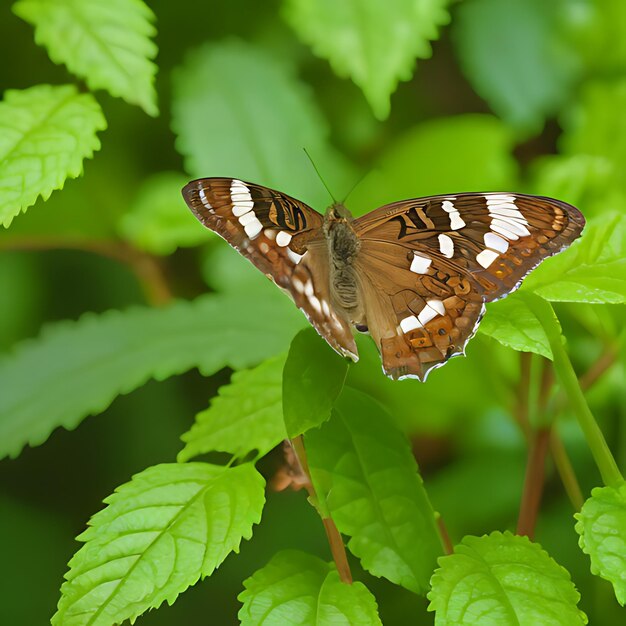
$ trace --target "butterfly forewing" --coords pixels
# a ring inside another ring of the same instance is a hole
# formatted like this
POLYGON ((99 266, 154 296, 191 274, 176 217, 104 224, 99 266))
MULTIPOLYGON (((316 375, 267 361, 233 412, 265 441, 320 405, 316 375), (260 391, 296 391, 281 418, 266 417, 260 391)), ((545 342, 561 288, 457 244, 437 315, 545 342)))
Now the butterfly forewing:
POLYGON ((203 224, 217 233, 291 296, 295 303, 305 314, 311 323, 336 351, 344 355, 356 359, 357 349, 347 320, 330 305, 327 251, 322 231, 323 217, 309 206, 287 195, 265 187, 231 178, 203 178, 191 182, 182 189, 183 197, 192 211, 203 224))
POLYGON ((484 311, 483 303, 502 297, 515 289, 526 274, 545 258, 560 251, 578 237, 585 221, 577 209, 560 201, 536 196, 488 193, 484 194, 462 194, 414 199, 385 206, 355 221, 355 229, 361 240, 360 271, 369 276, 365 289, 373 282, 378 288, 369 290, 367 299, 377 299, 377 303, 368 309, 385 311, 372 316, 368 312, 368 325, 378 344, 386 373, 393 378, 416 376, 423 380, 429 371, 445 362, 450 357, 463 352, 466 344, 473 335, 484 311))

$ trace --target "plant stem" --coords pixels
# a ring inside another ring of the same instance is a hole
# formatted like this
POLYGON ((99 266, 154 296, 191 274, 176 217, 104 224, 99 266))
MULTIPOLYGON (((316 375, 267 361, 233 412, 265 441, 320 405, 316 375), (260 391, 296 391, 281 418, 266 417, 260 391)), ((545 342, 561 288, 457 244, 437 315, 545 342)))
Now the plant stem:
POLYGON ((574 470, 562 441, 555 426, 551 432, 550 441, 550 451, 561 480, 568 496, 575 510, 580 511, 584 502, 584 498, 576 477, 574 470))
POLYGON ((517 535, 525 535, 532 539, 537 518, 544 484, 545 464, 550 436, 550 428, 541 428, 534 431, 529 451, 523 493, 521 502, 517 528, 517 535))
POLYGON ((553 354, 555 372, 567 395, 570 405, 578 420, 602 477, 604 484, 609 485, 615 485, 623 481, 623 477, 600 429, 587 403, 568 355, 563 345, 560 327, 551 304, 534 294, 526 293, 524 299, 541 324, 548 338, 553 354))
POLYGON ((306 475, 308 479, 305 484, 311 502, 318 512, 322 520, 328 540, 332 556, 336 566, 341 581, 347 584, 352 584, 352 577, 342 537, 331 517, 323 515, 318 503, 318 498, 312 483, 305 449, 302 434, 290 440, 292 446, 302 470, 306 475))

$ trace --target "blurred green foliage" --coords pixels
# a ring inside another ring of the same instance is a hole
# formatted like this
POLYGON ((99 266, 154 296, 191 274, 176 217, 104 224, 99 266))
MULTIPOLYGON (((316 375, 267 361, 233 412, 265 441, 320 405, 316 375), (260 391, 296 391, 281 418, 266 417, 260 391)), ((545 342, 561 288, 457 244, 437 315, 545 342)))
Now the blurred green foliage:
POLYGON ((624 303, 626 299, 626 5, 620 0, 469 0, 319 1, 198 3, 190 0, 21 0, 0 6, 0 86, 0 219, 7 228, 0 231, 0 453, 0 485, 2 576, 0 623, 40 624, 52 617, 76 536, 106 496, 109 506, 95 516, 71 565, 56 624, 82 624, 81 610, 102 606, 92 624, 117 623, 165 600, 176 603, 138 617, 138 625, 234 623, 258 624, 259 605, 272 608, 274 620, 309 619, 314 605, 329 619, 342 615, 349 623, 399 625, 433 622, 423 595, 441 547, 431 510, 438 511, 458 552, 443 559, 429 595, 440 625, 465 612, 463 583, 475 574, 488 589, 505 573, 511 585, 493 601, 492 618, 516 590, 519 623, 539 623, 514 560, 535 572, 537 588, 562 624, 582 623, 578 605, 597 625, 622 623, 626 550, 626 499, 622 483, 594 490, 575 523, 573 513, 602 481, 592 457, 599 447, 583 437, 572 410, 547 360, 560 354, 561 331, 588 402, 622 471, 626 470, 624 303), (590 221, 580 241, 533 272, 519 292, 491 306, 466 354, 432 374, 427 384, 386 380, 371 340, 358 338, 361 360, 347 369, 346 386, 326 424, 305 434, 321 513, 330 514, 347 539, 350 567, 359 584, 346 591, 332 567, 323 525, 301 493, 267 491, 264 509, 259 472, 270 482, 282 463, 283 405, 288 403, 294 434, 326 419, 339 391, 331 384, 315 395, 324 372, 344 370, 309 333, 293 345, 282 396, 282 372, 290 342, 307 321, 257 270, 194 220, 179 195, 185 181, 199 176, 232 176, 278 188, 323 211, 330 198, 301 148, 307 148, 337 198, 351 192, 346 203, 356 216, 391 201, 421 195, 485 190, 518 191, 554 196, 578 206, 590 221), (531 438, 557 417, 534 539, 547 551, 505 532, 516 528, 531 438), (115 577, 135 552, 143 556, 128 569, 121 605, 88 593, 97 580, 115 577), (175 599, 186 586, 211 573, 261 517, 263 521, 211 577, 175 599), (142 509, 166 504, 178 510, 155 526, 142 509), (529 303, 537 295, 558 314, 549 324, 529 303), (401 430, 408 435, 424 479, 422 483, 401 430), (290 608, 280 601, 294 592, 306 600, 290 608), (223 470, 224 453, 246 461, 223 470), (300 395, 292 393, 296 379, 311 376, 300 395), (504 554, 508 559, 497 576, 492 565, 504 554), (570 461, 576 480, 561 481, 570 461), (221 551, 212 551, 224 531, 228 537, 221 551), (160 580, 169 563, 177 576, 160 580))

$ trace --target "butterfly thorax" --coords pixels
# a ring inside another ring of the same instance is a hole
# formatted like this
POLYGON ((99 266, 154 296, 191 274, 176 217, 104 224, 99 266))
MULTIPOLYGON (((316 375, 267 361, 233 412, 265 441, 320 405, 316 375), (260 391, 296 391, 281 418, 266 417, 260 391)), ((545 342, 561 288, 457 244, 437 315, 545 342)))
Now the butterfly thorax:
POLYGON ((352 321, 356 321, 362 317, 359 305, 357 277, 354 264, 360 248, 360 242, 354 230, 352 216, 346 207, 340 203, 335 203, 329 207, 325 215, 323 228, 328 248, 331 292, 336 305, 344 309, 349 315, 352 321))

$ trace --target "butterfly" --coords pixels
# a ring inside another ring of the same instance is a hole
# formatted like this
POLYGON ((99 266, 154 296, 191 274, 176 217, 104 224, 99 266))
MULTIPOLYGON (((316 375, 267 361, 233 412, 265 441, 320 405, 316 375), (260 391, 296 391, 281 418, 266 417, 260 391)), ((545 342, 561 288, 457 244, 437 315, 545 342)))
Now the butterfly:
POLYGON ((466 344, 473 336, 484 313, 486 303, 502 298, 517 288, 525 276, 544 259, 565 249, 580 235, 586 220, 574 206, 551 198, 513 193, 463 193, 410 199, 387 204, 355 220, 343 203, 333 203, 323 216, 299 200, 270 188, 231 178, 202 178, 188 183, 182 190, 185 201, 202 224, 216 232, 291 296, 313 326, 335 351, 356 361, 359 355, 352 331, 369 332, 380 351, 384 373, 392 379, 417 378, 424 381, 431 370, 444 364, 450 357, 463 354, 466 344))

